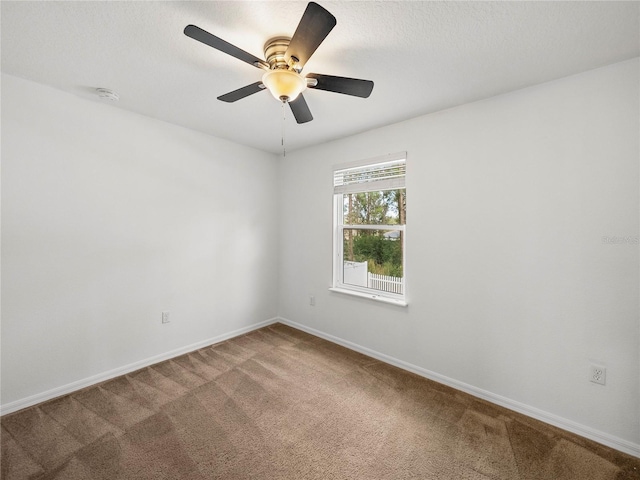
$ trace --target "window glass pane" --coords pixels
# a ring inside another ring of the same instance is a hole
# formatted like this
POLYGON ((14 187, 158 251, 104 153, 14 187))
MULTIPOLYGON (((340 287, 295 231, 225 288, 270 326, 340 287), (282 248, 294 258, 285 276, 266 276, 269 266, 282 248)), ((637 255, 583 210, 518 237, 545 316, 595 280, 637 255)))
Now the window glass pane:
POLYGON ((345 228, 343 238, 343 283, 391 293, 404 294, 403 261, 403 232, 395 230, 381 229, 377 230, 361 229, 349 229, 345 228))
POLYGON ((343 212, 344 224, 359 225, 359 224, 376 225, 406 225, 406 189, 391 190, 355 193, 343 194, 343 212))

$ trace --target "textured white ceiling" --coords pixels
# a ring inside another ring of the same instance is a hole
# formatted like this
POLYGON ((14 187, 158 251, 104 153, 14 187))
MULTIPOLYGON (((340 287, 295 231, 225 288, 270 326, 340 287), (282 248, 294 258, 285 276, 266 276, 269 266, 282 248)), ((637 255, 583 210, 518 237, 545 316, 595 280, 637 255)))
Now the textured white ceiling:
MULTIPOLYGON (((303 73, 321 73, 374 80, 375 86, 370 98, 364 99, 309 89, 304 95, 315 118, 312 122, 298 126, 287 108, 286 143, 289 151, 395 122, 617 62, 640 55, 639 2, 518 2, 318 1, 337 18, 337 25, 307 64, 303 73)), ((275 35, 293 35, 307 2, 182 1, 178 2, 135 1, 37 2, 1 1, 2 71, 100 102, 93 92, 97 86, 115 89, 121 98, 114 106, 268 151, 281 152, 282 112, 280 104, 265 91, 231 104, 215 100, 218 96, 261 79, 261 71, 183 35, 184 26, 194 24, 261 58, 265 41, 275 35)))

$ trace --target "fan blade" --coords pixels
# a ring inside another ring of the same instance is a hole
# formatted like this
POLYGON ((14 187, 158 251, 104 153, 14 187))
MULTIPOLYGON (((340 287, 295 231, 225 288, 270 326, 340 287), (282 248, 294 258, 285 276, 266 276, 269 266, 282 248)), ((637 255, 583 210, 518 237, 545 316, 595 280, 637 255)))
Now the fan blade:
POLYGON ((316 3, 310 1, 291 40, 285 55, 285 60, 288 64, 292 56, 298 60, 298 66, 300 70, 333 28, 336 24, 336 20, 334 16, 325 9, 316 3))
POLYGON ((217 99, 226 102, 231 103, 266 89, 262 83, 263 82, 257 82, 241 88, 218 97, 217 99))
POLYGON ((301 94, 293 101, 288 102, 294 116, 298 124, 306 123, 314 119, 305 100, 302 94, 301 94))
POLYGON ((306 78, 317 79, 317 85, 309 87, 316 89, 323 90, 365 98, 369 97, 372 91, 374 85, 373 81, 342 77, 310 73, 306 78))
POLYGON ((269 65, 263 60, 229 43, 194 25, 188 25, 184 30, 184 34, 198 41, 243 61, 258 68, 268 69, 269 65))

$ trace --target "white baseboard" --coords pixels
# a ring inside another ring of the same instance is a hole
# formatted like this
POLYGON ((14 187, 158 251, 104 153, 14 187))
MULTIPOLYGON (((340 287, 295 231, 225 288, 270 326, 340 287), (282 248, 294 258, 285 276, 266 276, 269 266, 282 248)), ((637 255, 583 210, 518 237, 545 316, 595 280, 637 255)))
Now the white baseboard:
POLYGON ((272 324, 278 322, 279 318, 273 318, 202 341, 142 360, 133 363, 59 387, 15 401, 0 406, 0 415, 8 414, 66 394, 72 393, 76 391, 111 379, 166 360, 200 349, 272 324))
POLYGON ((640 445, 628 441, 539 409, 453 379, 370 349, 284 318, 280 317, 279 322, 292 327, 298 329, 366 355, 386 363, 456 389, 498 405, 576 434, 627 454, 640 458, 640 445))

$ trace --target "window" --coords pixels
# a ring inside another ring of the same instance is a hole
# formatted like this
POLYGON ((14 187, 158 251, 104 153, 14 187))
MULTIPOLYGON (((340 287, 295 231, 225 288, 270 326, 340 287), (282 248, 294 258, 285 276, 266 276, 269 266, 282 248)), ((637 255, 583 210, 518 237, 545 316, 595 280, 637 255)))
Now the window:
POLYGON ((405 261, 406 197, 405 178, 406 154, 405 152, 334 167, 334 277, 332 290, 406 306, 404 273, 405 261))

